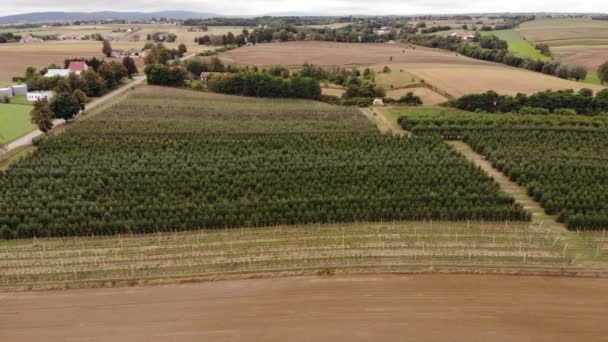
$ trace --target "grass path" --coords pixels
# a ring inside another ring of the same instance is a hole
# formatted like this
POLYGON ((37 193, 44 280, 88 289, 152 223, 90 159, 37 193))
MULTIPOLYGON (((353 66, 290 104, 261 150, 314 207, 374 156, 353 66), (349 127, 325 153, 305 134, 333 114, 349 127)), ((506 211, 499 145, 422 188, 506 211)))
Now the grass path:
MULTIPOLYGON (((498 183, 502 191, 514 198, 516 202, 522 205, 524 209, 532 214, 532 221, 530 228, 537 230, 542 229, 549 231, 555 234, 556 240, 560 240, 564 247, 564 255, 568 254, 573 261, 608 261, 606 255, 601 254, 599 247, 590 246, 584 235, 569 231, 563 223, 557 222, 557 215, 547 215, 541 205, 528 195, 527 188, 512 181, 503 173, 493 167, 491 163, 465 143, 461 141, 447 141, 447 143, 490 176, 498 183)), ((605 264, 601 268, 606 269, 605 264)))

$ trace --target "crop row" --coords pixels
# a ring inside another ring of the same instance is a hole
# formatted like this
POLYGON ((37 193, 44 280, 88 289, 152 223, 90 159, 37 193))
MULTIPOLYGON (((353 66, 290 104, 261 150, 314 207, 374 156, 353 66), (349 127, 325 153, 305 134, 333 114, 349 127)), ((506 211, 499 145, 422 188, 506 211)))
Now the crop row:
POLYGON ((405 138, 380 134, 357 109, 331 106, 309 101, 248 99, 167 89, 171 96, 159 96, 158 88, 144 88, 133 93, 125 100, 99 114, 74 123, 61 135, 44 141, 36 152, 12 165, 0 178, 0 233, 5 237, 99 235, 245 226, 266 226, 291 224, 394 220, 526 220, 530 217, 512 198, 500 192, 496 183, 436 137, 405 138))

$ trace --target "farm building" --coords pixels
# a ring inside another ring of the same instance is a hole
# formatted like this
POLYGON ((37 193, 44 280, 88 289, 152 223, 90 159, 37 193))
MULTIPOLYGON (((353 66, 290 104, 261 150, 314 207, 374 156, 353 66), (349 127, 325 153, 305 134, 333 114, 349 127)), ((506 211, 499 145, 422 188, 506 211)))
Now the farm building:
POLYGON ((73 34, 69 35, 65 35, 59 36, 59 39, 62 40, 81 40, 81 35, 77 34, 73 34))
POLYGON ((53 98, 53 91, 33 91, 31 92, 27 92, 27 99, 29 102, 33 102, 37 101, 41 99, 45 99, 49 100, 53 98))
POLYGON ((88 70, 88 65, 83 61, 73 61, 69 63, 68 68, 69 71, 78 74, 82 73, 84 71, 88 70))
POLYGON ((43 41, 42 39, 32 37, 31 35, 27 35, 23 37, 22 37, 19 42, 23 44, 40 43, 44 42, 43 41))
POLYGON ((21 85, 16 85, 11 87, 12 92, 13 96, 17 96, 26 95, 28 91, 28 89, 27 85, 23 84, 21 85))
POLYGON ((45 73, 44 77, 54 77, 56 76, 65 77, 69 75, 71 71, 68 69, 48 69, 46 75, 45 73))
POLYGON ((0 99, 9 98, 10 98, 13 96, 11 88, 0 88, 0 99))
POLYGON ((374 99, 372 106, 373 105, 375 107, 382 107, 384 106, 384 102, 383 99, 379 98, 378 98, 374 99))
POLYGON ((465 40, 469 40, 475 38, 475 36, 467 32, 462 31, 459 31, 451 33, 448 35, 452 37, 457 37, 462 39, 465 40))
POLYGON ((122 50, 124 49, 115 49, 113 50, 112 51, 112 57, 119 58, 129 57, 136 58, 144 57, 146 53, 145 51, 141 51, 136 49, 122 50))
POLYGON ((207 84, 210 78, 215 74, 221 74, 223 73, 213 72, 202 72, 200 75, 200 81, 205 84, 207 84))

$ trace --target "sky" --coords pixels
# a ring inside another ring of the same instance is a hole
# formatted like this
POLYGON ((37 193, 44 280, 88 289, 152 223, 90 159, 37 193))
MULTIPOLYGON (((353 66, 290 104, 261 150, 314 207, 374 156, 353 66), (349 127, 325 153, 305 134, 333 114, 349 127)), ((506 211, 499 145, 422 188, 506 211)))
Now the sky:
POLYGON ((441 14, 507 12, 579 12, 608 13, 608 0, 588 0, 584 1, 562 0, 511 0, 507 1, 489 0, 329 0, 167 0, 135 0, 119 1, 97 0, 22 0, 18 1, 0 0, 0 16, 32 12, 49 11, 85 12, 102 11, 126 11, 149 12, 165 10, 183 10, 230 15, 257 15, 279 13, 292 13, 327 15, 372 14, 441 14))

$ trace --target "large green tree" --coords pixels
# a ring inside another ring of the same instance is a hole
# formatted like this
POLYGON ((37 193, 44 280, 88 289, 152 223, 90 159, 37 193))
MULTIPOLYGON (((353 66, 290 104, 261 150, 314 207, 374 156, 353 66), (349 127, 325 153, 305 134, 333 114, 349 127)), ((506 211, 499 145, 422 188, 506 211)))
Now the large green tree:
POLYGON ((53 119, 53 113, 49 105, 48 99, 40 99, 34 103, 32 111, 30 113, 31 118, 31 122, 37 126, 39 130, 46 134, 52 129, 53 125, 52 121, 53 119))
POLYGON ((108 40, 103 40, 102 45, 103 43, 102 52, 106 57, 111 57, 112 52, 112 48, 108 40))
POLYGON ((50 104, 50 108, 53 113, 55 118, 59 118, 68 121, 78 114, 81 109, 80 103, 76 97, 72 94, 62 93, 53 98, 50 104))
POLYGON ((134 60, 130 57, 126 56, 122 61, 122 63, 126 70, 129 78, 132 79, 134 74, 136 74, 139 72, 134 60))

